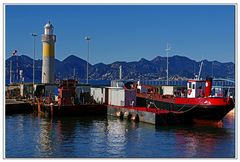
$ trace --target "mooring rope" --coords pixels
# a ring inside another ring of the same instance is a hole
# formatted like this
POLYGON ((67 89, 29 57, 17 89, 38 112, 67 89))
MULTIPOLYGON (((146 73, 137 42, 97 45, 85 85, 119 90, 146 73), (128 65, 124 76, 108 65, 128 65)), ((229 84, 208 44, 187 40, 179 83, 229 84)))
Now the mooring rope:
POLYGON ((186 105, 185 103, 178 111, 177 109, 178 112, 182 110, 186 105))
POLYGON ((158 108, 154 102, 151 102, 149 103, 154 105, 156 109, 161 109, 159 108, 158 108))
MULTIPOLYGON (((189 109, 181 112, 184 113, 185 113, 193 109, 198 106, 203 102, 201 101, 205 99, 203 97, 198 103, 189 109)), ((154 100, 150 101, 150 105, 152 105, 157 109, 161 110, 161 109, 157 107, 154 101, 152 101, 154 100)), ((181 108, 176 111, 179 112, 188 104, 184 104, 181 108)), ((173 111, 170 112, 175 113, 173 111)))
POLYGON ((185 113, 193 109, 197 106, 201 104, 200 101, 201 103, 201 99, 198 103, 199 104, 194 105, 194 106, 187 110, 181 112, 185 113))

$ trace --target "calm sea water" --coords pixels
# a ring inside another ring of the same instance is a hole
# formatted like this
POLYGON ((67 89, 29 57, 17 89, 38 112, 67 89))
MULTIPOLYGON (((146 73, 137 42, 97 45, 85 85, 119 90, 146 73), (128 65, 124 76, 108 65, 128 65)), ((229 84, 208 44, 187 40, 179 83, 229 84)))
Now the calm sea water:
POLYGON ((165 126, 157 127, 153 125, 144 123, 136 123, 129 121, 123 120, 113 117, 97 117, 99 118, 73 117, 55 118, 51 119, 28 114, 26 115, 18 115, 6 116, 5 125, 5 154, 6 158, 39 157, 39 158, 48 157, 62 158, 105 157, 109 158, 116 157, 136 157, 140 158, 149 157, 165 158, 190 157, 196 158, 203 157, 211 158, 212 157, 227 157, 231 158, 235 157, 235 136, 234 115, 231 114, 224 118, 223 122, 224 126, 220 128, 212 126, 165 126))

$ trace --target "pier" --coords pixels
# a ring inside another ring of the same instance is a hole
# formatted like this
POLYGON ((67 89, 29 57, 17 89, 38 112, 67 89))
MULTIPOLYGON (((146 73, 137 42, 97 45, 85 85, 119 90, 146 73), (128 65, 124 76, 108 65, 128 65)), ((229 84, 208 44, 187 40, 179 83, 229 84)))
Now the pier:
POLYGON ((6 99, 5 109, 5 113, 8 115, 9 114, 14 114, 25 113, 29 113, 33 112, 33 108, 29 102, 26 101, 28 100, 24 100, 10 99, 6 99))
POLYGON ((46 103, 40 102, 37 98, 36 102, 34 102, 30 100, 24 99, 20 100, 14 99, 6 99, 5 109, 5 113, 6 115, 17 114, 27 114, 32 113, 43 114, 43 115, 51 117, 56 116, 98 116, 107 115, 107 106, 102 104, 85 104, 79 105, 81 104, 75 105, 63 105, 61 106, 57 104, 50 103, 46 103))
POLYGON ((143 122, 151 124, 164 125, 172 125, 183 124, 190 123, 184 118, 184 114, 180 112, 174 112, 166 110, 153 108, 141 107, 130 107, 116 106, 112 106, 108 105, 107 114, 111 116, 120 117, 118 118, 124 119, 131 120, 135 122, 143 122))
POLYGON ((52 104, 54 103, 47 104, 39 102, 38 102, 33 105, 34 112, 36 112, 40 114, 44 114, 44 115, 49 117, 58 116, 98 116, 107 115, 107 106, 98 104, 91 104, 73 105, 64 105, 52 104))

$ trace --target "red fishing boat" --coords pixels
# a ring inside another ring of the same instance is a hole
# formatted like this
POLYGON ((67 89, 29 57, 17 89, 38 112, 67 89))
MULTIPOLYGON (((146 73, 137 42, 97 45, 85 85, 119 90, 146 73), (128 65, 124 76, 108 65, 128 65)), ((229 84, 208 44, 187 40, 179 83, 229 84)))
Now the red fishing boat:
POLYGON ((138 82, 137 84, 134 83, 130 86, 127 82, 126 87, 131 87, 136 89, 136 106, 141 107, 155 108, 162 110, 166 110, 173 113, 180 113, 184 115, 184 120, 188 122, 217 122, 221 121, 224 116, 230 111, 234 108, 234 104, 233 100, 230 96, 226 96, 217 94, 216 95, 213 88, 212 90, 212 78, 207 78, 206 80, 202 80, 196 79, 188 80, 186 88, 174 92, 172 88, 168 88, 164 94, 160 94, 158 88, 151 86, 146 85, 142 85, 138 82))

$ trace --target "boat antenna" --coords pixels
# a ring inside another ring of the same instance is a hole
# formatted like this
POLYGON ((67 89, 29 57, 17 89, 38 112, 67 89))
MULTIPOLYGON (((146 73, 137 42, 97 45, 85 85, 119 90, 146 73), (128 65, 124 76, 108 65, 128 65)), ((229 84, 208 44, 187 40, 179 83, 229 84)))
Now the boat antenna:
POLYGON ((75 79, 76 74, 75 67, 73 69, 73 79, 75 79))
POLYGON ((201 61, 199 72, 198 74, 198 78, 197 78, 199 81, 200 77, 203 64, 203 61, 201 61))
POLYGON ((168 84, 168 73, 169 75, 168 66, 168 53, 171 49, 170 45, 167 43, 167 48, 165 49, 167 56, 167 67, 166 71, 167 77, 167 86, 168 84))
POLYGON ((12 78, 12 61, 10 57, 10 84, 12 84, 13 83, 12 78))
POLYGON ((119 80, 122 80, 122 65, 120 65, 119 68, 119 80))
POLYGON ((194 78, 196 78, 195 73, 195 63, 193 63, 193 72, 194 78))

